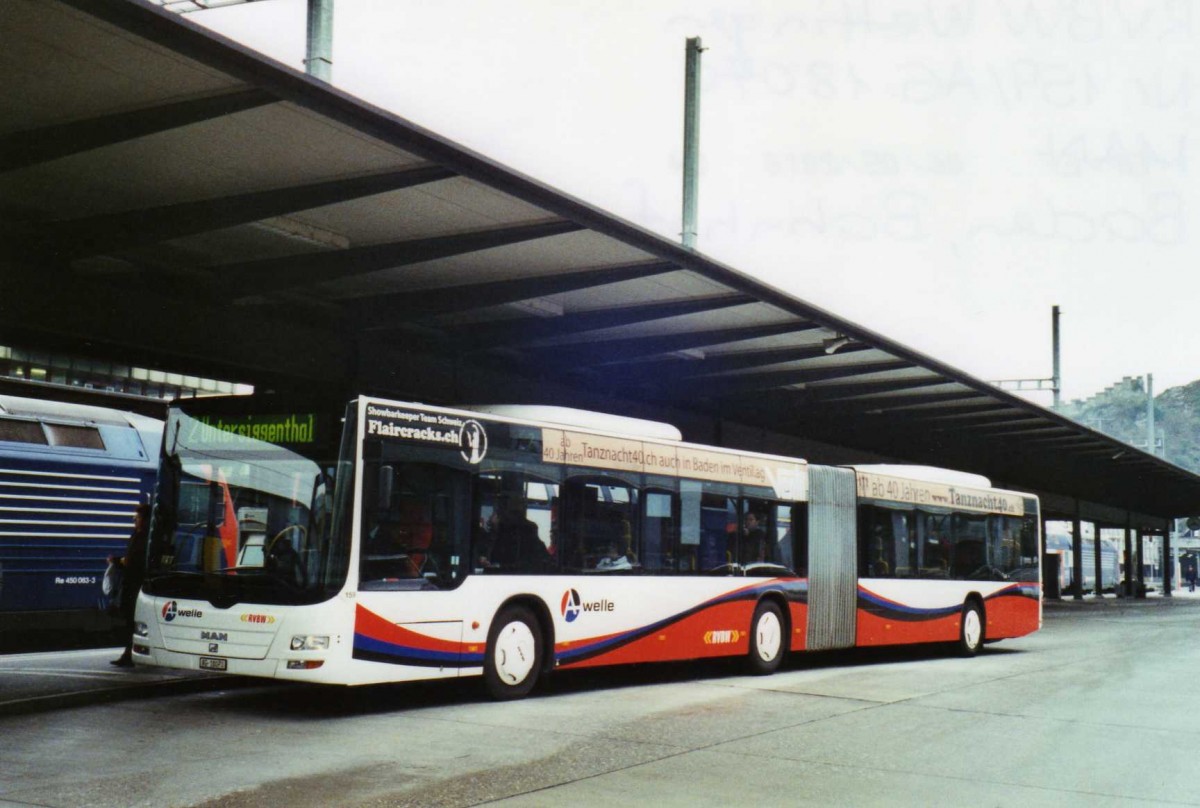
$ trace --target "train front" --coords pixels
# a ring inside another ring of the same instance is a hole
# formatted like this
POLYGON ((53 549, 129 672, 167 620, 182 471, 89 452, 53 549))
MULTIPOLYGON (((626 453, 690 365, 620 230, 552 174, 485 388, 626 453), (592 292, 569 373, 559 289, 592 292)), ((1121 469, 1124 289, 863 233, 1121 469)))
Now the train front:
POLYGON ((270 398, 232 397, 183 401, 172 407, 166 427, 143 588, 137 605, 133 647, 135 663, 246 675, 323 681, 337 678, 337 660, 349 657, 354 605, 339 598, 347 578, 353 461, 339 458, 340 412, 330 408, 285 406, 270 398))

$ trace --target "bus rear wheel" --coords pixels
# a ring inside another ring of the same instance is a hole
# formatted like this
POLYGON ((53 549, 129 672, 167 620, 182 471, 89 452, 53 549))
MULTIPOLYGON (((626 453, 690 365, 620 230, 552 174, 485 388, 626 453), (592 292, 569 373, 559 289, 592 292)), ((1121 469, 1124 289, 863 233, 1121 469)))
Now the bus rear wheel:
POLYGON ((543 653, 543 642, 539 624, 529 609, 519 606, 504 608, 494 620, 490 629, 484 665, 484 678, 487 691, 492 698, 499 700, 510 700, 525 697, 535 686, 541 669, 543 653))
POLYGON ((751 672, 757 675, 767 675, 775 672, 781 665, 784 654, 784 620, 778 604, 769 600, 763 600, 757 607, 751 622, 750 639, 750 648, 748 660, 751 672))
POLYGON ((963 606, 960 624, 960 636, 958 644, 958 650, 960 655, 969 657, 977 654, 983 645, 984 639, 984 622, 982 610, 978 602, 969 599, 963 606))

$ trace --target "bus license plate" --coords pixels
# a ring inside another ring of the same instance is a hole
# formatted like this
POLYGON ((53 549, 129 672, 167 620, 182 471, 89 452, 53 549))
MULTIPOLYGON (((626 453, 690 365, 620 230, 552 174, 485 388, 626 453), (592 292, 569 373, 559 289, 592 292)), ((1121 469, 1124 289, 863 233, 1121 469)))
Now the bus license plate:
POLYGON ((205 657, 201 657, 199 661, 199 668, 203 670, 223 671, 227 671, 227 660, 222 658, 205 657))

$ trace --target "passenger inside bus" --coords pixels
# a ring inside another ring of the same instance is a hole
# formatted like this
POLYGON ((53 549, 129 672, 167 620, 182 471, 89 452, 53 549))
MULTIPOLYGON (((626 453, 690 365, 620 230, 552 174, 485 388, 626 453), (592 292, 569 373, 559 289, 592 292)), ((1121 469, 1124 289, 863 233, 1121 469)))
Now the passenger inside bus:
POLYGON ((430 551, 434 531, 428 504, 415 497, 403 497, 368 534, 364 550, 363 579, 389 580, 418 578, 437 571, 437 565, 430 551))
POLYGON ((396 521, 385 521, 376 526, 367 537, 362 567, 364 579, 389 580, 420 577, 419 567, 408 551, 413 538, 406 526, 396 521))
POLYGON ((628 570, 633 568, 636 558, 631 551, 632 531, 629 520, 619 510, 611 510, 606 512, 599 535, 595 538, 592 544, 596 556, 595 569, 602 571, 628 570))
POLYGON ((497 498, 477 540, 477 563, 481 568, 519 569, 530 572, 549 571, 553 561, 539 535, 536 523, 526 517, 526 507, 524 499, 512 494, 502 494, 497 498))
POLYGON ((285 530, 280 532, 270 543, 266 551, 264 562, 264 570, 282 580, 303 587, 306 583, 306 572, 300 556, 287 533, 292 531, 285 530))
POLYGON ((738 563, 744 566, 749 564, 762 562, 766 560, 766 531, 765 527, 766 519, 763 513, 751 509, 743 517, 743 537, 738 549, 738 563))

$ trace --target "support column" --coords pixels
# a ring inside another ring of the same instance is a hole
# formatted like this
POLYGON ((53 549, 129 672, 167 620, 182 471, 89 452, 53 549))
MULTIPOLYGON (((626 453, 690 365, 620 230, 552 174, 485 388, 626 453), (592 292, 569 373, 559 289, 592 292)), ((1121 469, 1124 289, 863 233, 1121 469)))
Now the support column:
POLYGON ((1083 596, 1082 525, 1079 503, 1076 499, 1073 521, 1072 552, 1072 571, 1073 583, 1072 590, 1074 599, 1081 600, 1083 596))
POLYGON ((1145 588, 1143 564, 1144 534, 1139 526, 1137 533, 1135 554, 1136 560, 1136 574, 1135 597, 1141 598, 1145 598, 1145 588))
POLYGON ((1170 537, 1171 531, 1170 527, 1171 523, 1170 520, 1164 529, 1162 546, 1163 580, 1163 597, 1172 597, 1172 578, 1174 567, 1174 560, 1172 556, 1170 537))
POLYGON ((1062 593, 1060 586, 1062 575, 1060 566, 1061 556, 1057 555, 1053 556, 1053 564, 1051 564, 1051 557, 1047 552, 1046 540, 1047 532, 1047 520, 1042 517, 1040 526, 1039 547, 1039 557, 1041 561, 1041 569, 1044 597, 1055 600, 1062 600, 1062 593))
POLYGON ((1134 597, 1134 560, 1132 542, 1132 531, 1131 518, 1127 515, 1127 520, 1124 535, 1124 560, 1123 583, 1126 597, 1134 597))
POLYGON ((1093 523, 1094 533, 1094 569, 1096 584, 1095 592, 1097 598, 1103 598, 1103 582, 1102 573, 1103 569, 1102 556, 1101 528, 1099 523, 1093 523))

